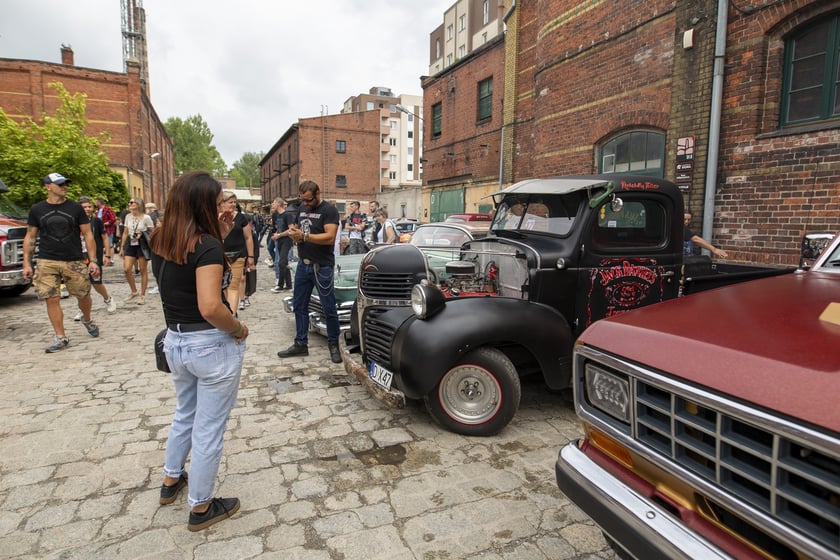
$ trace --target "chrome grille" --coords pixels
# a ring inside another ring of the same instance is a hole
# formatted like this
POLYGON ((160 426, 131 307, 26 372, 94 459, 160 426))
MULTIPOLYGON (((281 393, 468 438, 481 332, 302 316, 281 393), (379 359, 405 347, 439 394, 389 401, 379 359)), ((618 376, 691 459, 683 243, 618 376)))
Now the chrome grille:
POLYGON ((363 331, 364 348, 367 359, 387 367, 391 367, 391 349, 395 332, 391 328, 391 327, 378 319, 378 317, 387 311, 387 308, 382 308, 372 307, 365 311, 362 329, 363 331))
POLYGON ((375 271, 365 271, 363 270, 361 274, 360 289, 363 294, 369 298, 383 300, 410 300, 411 289, 417 282, 416 273, 390 273, 375 271))
POLYGON ((635 412, 632 432, 636 440, 792 527, 834 551, 840 554, 840 461, 837 456, 830 456, 819 449, 730 412, 719 409, 712 404, 681 395, 661 386, 637 378, 632 384, 635 412))

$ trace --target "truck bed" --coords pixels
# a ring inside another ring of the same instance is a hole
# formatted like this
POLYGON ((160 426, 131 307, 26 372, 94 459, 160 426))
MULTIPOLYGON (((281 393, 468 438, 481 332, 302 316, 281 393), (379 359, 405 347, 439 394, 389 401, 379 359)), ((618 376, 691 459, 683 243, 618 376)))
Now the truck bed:
POLYGON ((713 262, 709 256, 687 256, 684 263, 685 269, 682 295, 687 295, 732 284, 768 277, 791 273, 797 269, 793 267, 780 267, 729 263, 713 262))

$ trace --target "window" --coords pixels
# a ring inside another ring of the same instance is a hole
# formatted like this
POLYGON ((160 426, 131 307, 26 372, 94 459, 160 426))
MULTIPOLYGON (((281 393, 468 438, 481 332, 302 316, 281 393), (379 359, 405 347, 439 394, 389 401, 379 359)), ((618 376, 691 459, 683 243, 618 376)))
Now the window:
POLYGON ((486 44, 488 39, 488 35, 487 32, 483 32, 482 35, 482 44, 486 44))
POLYGON ((477 119, 479 120, 489 119, 492 115, 492 76, 478 83, 478 110, 477 119))
POLYGON ((412 113, 410 113, 406 115, 408 123, 409 122, 413 122, 414 118, 414 114, 412 113))
POLYGON ((432 106, 432 134, 433 138, 437 138, 441 136, 442 114, 442 103, 438 103, 432 106))
POLYGON ((467 15, 463 14, 459 17, 459 30, 463 32, 466 28, 466 16, 467 15))
POLYGON ((407 170, 409 173, 413 172, 413 164, 407 164, 407 170))
POLYGON ((600 172, 605 173, 631 172, 637 174, 659 177, 664 177, 663 163, 664 159, 664 134, 658 132, 644 131, 635 131, 622 134, 610 140, 600 148, 600 172))
POLYGON ((342 140, 336 140, 336 153, 346 153, 346 141, 342 140))
POLYGON ((453 25, 449 24, 451 25, 447 26, 447 40, 451 40, 453 37, 453 25))
POLYGON ((409 139, 413 139, 413 131, 409 131, 411 130, 407 131, 407 138, 409 139))
POLYGON ((451 54, 447 54, 446 59, 446 65, 447 67, 452 65, 453 61, 453 55, 451 54))
POLYGON ((392 146, 396 146, 397 144, 397 139, 393 137, 392 136, 389 140, 389 144, 392 146))
POLYGON ((464 45, 460 45, 458 51, 458 55, 459 59, 464 58, 464 57, 466 54, 466 48, 464 45))
POLYGON ((435 59, 439 59, 441 56, 441 49, 440 42, 439 38, 435 40, 435 59))
POLYGON ((374 107, 374 103, 372 101, 368 101, 366 104, 367 111, 368 110, 372 110, 376 107, 374 107))
POLYGON ((625 251, 628 247, 651 248, 664 246, 667 238, 670 221, 666 219, 667 215, 665 208, 658 202, 653 200, 643 200, 637 201, 627 200, 620 212, 615 212, 611 209, 610 202, 606 202, 599 208, 597 223, 593 224, 592 239, 592 245, 595 249, 625 251))
POLYGON ((414 152, 414 151, 413 147, 408 147, 407 150, 407 155, 409 156, 413 156, 414 152))
POLYGON ((389 160, 391 164, 396 164, 397 162, 397 156, 396 154, 392 154, 389 156, 389 160))
POLYGON ((339 188, 345 188, 347 187, 347 183, 346 176, 344 175, 336 175, 336 187, 339 188))
POLYGON ((389 123, 390 129, 393 130, 394 130, 398 128, 398 122, 395 120, 391 120, 389 123))
POLYGON ((394 180, 397 178, 397 174, 396 171, 390 171, 389 174, 389 179, 394 180))
POLYGON ((482 13, 482 20, 484 25, 488 24, 489 22, 489 0, 483 0, 482 13))
POLYGON ((781 124, 792 124, 823 120, 840 116, 840 76, 837 71, 840 64, 840 15, 834 15, 806 28, 787 40, 785 47, 785 61, 783 86, 781 124))

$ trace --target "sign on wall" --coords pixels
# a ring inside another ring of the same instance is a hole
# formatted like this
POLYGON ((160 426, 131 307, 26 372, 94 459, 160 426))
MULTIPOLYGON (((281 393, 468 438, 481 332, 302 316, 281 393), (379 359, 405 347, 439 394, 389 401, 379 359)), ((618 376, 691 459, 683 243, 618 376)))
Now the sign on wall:
POLYGON ((677 144, 675 168, 675 183, 681 191, 689 191, 693 179, 695 148, 695 136, 682 137, 677 139, 677 144))

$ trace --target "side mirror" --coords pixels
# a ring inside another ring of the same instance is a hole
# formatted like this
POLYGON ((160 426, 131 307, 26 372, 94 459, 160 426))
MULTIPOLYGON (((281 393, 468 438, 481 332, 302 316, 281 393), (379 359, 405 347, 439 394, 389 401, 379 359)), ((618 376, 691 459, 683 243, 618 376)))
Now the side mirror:
POLYGON ((814 233, 807 233, 803 236, 801 244, 801 251, 799 264, 799 268, 805 270, 809 269, 833 239, 836 234, 827 232, 818 232, 814 233))
POLYGON ((622 212, 624 204, 623 199, 614 195, 611 201, 611 208, 612 212, 617 213, 622 212))

